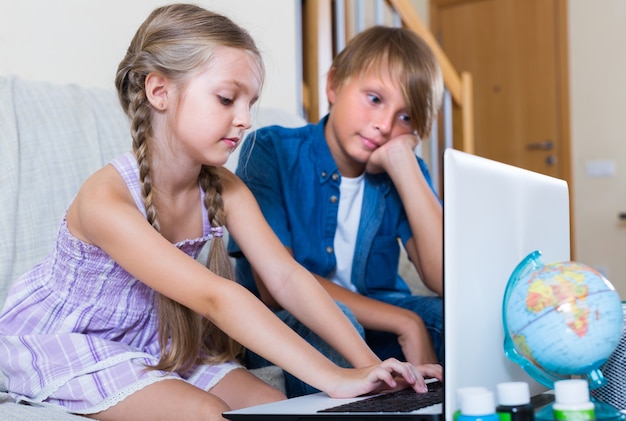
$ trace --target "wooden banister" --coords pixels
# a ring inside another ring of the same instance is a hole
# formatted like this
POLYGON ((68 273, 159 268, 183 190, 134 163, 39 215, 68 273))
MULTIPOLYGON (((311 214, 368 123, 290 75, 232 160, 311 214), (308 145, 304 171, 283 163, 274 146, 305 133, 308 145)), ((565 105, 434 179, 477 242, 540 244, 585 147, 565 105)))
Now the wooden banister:
POLYGON ((467 72, 461 72, 461 83, 462 89, 461 94, 462 120, 462 130, 463 136, 461 149, 469 153, 473 154, 475 150, 474 133, 474 123, 473 100, 473 82, 471 73, 467 72))
POLYGON ((303 88, 304 107, 308 121, 317 122, 320 117, 324 115, 326 109, 325 98, 325 85, 324 76, 330 67, 333 58, 332 39, 333 34, 332 17, 332 4, 331 0, 304 1, 303 17, 304 34, 303 69, 305 82, 303 88))
POLYGON ((404 26, 415 32, 423 38, 432 50, 439 63, 443 73, 444 81, 453 98, 456 103, 462 104, 462 93, 461 78, 454 68, 452 64, 439 45, 431 31, 427 28, 418 14, 411 4, 409 0, 387 0, 387 3, 397 12, 401 19, 404 26))

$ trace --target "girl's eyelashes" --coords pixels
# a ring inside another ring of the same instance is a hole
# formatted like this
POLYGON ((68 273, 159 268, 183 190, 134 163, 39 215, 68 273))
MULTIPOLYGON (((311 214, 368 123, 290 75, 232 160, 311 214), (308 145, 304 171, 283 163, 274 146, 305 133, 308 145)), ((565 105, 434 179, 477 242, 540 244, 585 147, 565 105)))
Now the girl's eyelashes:
POLYGON ((229 98, 218 95, 218 98, 221 104, 224 105, 231 105, 233 102, 233 100, 229 98))
POLYGON ((255 97, 254 99, 250 101, 249 106, 250 110, 251 109, 257 104, 258 98, 259 97, 255 97))
MULTIPOLYGON (((227 106, 234 104, 236 100, 236 98, 232 98, 219 95, 217 95, 219 101, 222 105, 227 106)), ((257 103, 258 99, 258 97, 253 99, 249 102, 248 106, 250 109, 257 103)))

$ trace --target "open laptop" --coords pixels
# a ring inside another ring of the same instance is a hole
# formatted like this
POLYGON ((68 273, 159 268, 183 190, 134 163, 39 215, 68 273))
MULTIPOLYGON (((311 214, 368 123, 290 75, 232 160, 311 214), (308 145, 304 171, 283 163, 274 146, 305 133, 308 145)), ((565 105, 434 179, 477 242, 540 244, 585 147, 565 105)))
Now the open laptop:
POLYGON ((444 340, 445 346, 443 402, 410 412, 378 412, 338 413, 318 412, 324 409, 369 398, 333 399, 322 393, 305 396, 284 401, 227 412, 224 416, 233 421, 377 420, 452 421, 453 412, 457 409, 456 389, 467 386, 484 386, 494 391, 497 383, 511 381, 527 381, 530 385, 531 393, 541 393, 546 389, 531 379, 523 370, 506 358, 503 349, 503 333, 501 313, 503 293, 510 275, 520 261, 531 251, 541 250, 545 262, 569 260, 569 198, 567 182, 448 148, 444 153, 444 340))
POLYGON ((494 391, 498 382, 523 381, 529 383, 531 396, 546 391, 545 387, 532 379, 516 364, 505 357, 503 347, 502 302, 507 282, 517 264, 531 252, 539 250, 545 263, 570 260, 569 191, 565 181, 458 151, 449 149, 444 152, 444 305, 445 418, 449 421, 457 408, 456 391, 460 387, 482 386, 494 391))

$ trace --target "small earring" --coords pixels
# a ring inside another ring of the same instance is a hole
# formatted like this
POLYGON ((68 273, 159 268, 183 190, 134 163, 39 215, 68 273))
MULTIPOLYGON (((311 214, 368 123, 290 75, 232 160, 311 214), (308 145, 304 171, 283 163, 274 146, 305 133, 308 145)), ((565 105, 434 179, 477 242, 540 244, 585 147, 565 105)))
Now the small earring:
POLYGON ((159 109, 162 110, 166 107, 165 106, 163 103, 160 103, 158 106, 159 109))

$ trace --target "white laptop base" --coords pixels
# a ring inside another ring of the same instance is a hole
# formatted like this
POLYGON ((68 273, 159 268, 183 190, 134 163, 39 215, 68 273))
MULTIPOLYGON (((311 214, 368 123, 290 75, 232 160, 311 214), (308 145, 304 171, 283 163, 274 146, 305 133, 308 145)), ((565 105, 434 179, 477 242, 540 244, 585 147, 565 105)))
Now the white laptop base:
POLYGON ((433 421, 442 418, 443 408, 442 404, 433 405, 416 411, 404 413, 361 413, 319 413, 320 410, 366 398, 334 399, 330 398, 327 394, 321 392, 315 394, 298 397, 287 400, 229 412, 223 415, 232 421, 270 421, 274 420, 283 421, 322 420, 328 421, 357 419, 362 420, 380 420, 389 417, 396 420, 433 421))

